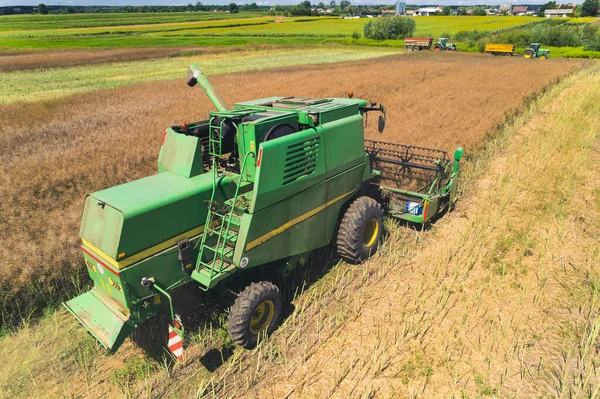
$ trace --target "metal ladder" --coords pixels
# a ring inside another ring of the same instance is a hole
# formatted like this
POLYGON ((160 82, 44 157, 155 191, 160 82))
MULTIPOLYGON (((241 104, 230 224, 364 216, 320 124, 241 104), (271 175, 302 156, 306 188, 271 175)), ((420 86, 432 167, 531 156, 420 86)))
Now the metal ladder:
MULTIPOLYGON (((224 202, 223 206, 219 208, 215 198, 218 183, 225 175, 218 172, 217 155, 213 154, 213 188, 208 208, 208 212, 200 245, 196 266, 191 275, 193 279, 199 282, 204 290, 208 290, 222 277, 229 271, 234 269, 233 257, 241 224, 241 216, 235 215, 240 188, 243 182, 243 178, 248 158, 256 156, 252 151, 245 154, 239 174, 236 178, 236 189, 233 197, 224 202)), ((213 140, 220 144, 220 140, 213 140)), ((211 153, 214 147, 210 148, 211 153)))
POLYGON ((208 151, 213 157, 219 157, 223 154, 221 152, 222 146, 222 140, 223 136, 222 127, 227 118, 218 118, 220 121, 217 125, 213 124, 217 118, 213 118, 210 119, 209 126, 209 138, 208 142, 209 146, 208 151))

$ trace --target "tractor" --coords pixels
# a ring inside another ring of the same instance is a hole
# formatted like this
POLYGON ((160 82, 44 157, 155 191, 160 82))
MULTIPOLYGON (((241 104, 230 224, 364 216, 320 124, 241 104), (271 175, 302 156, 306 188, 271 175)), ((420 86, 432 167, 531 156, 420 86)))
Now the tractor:
MULTIPOLYGON (((229 109, 198 66, 190 65, 186 84, 201 87, 217 109, 205 120, 188 122, 166 128, 159 152, 157 174, 89 194, 85 199, 79 233, 83 259, 93 283, 91 290, 64 303, 65 307, 110 353, 114 353, 136 327, 158 313, 170 310, 169 347, 177 359, 182 359, 185 308, 174 309, 173 290, 191 282, 207 292, 229 287, 234 277, 249 276, 267 266, 283 275, 306 264, 311 252, 330 244, 347 263, 359 264, 375 253, 382 239, 384 214, 417 225, 428 224, 452 207, 456 198, 456 181, 463 150, 458 148, 452 161, 446 151, 364 139, 364 128, 371 113, 379 113, 377 124, 380 133, 385 129, 386 111, 383 105, 351 98, 318 98, 279 96, 239 102, 229 109)), ((227 329, 232 342, 245 348, 252 348, 275 328, 282 305, 281 288, 273 282, 280 281, 274 276, 265 279, 247 278, 252 283, 237 291, 229 309, 227 329)))
POLYGON ((532 43, 524 52, 524 58, 538 58, 544 60, 550 58, 550 50, 546 49, 541 49, 540 47, 540 43, 532 43))
POLYGON ((456 51, 457 49, 455 44, 453 43, 449 43, 447 42, 447 38, 438 38, 437 43, 434 45, 433 50, 438 52, 441 51, 456 51))

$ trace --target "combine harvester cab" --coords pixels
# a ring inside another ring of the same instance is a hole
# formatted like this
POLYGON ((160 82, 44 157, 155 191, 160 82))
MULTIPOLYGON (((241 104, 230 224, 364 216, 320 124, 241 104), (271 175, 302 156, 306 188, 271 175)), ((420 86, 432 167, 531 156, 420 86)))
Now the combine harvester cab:
MULTIPOLYGON (((66 307, 109 352, 115 352, 133 329, 168 305, 172 321, 169 327, 169 348, 178 359, 182 358, 183 325, 173 306, 171 290, 192 281, 205 291, 214 289, 233 276, 243 276, 265 265, 276 266, 283 277, 295 267, 304 265, 311 251, 328 245, 335 237, 338 224, 337 248, 343 259, 358 264, 376 252, 382 236, 384 208, 375 199, 365 195, 375 185, 386 194, 389 216, 426 224, 442 209, 452 205, 456 191, 455 181, 462 149, 458 150, 452 167, 446 152, 364 140, 364 123, 369 112, 380 112, 378 127, 381 133, 385 126, 385 108, 359 99, 335 98, 274 97, 237 103, 230 110, 196 65, 190 65, 187 84, 201 87, 217 109, 207 120, 173 126, 165 130, 158 159, 158 174, 90 194, 85 201, 80 231, 83 256, 94 285, 90 291, 65 303, 66 307), (425 190, 420 186, 419 171, 429 179, 425 190), (403 179, 415 179, 419 184, 413 190, 403 179)), ((268 280, 252 284, 239 293, 229 312, 228 331, 232 342, 249 349, 275 328, 282 304, 279 288, 268 280)))

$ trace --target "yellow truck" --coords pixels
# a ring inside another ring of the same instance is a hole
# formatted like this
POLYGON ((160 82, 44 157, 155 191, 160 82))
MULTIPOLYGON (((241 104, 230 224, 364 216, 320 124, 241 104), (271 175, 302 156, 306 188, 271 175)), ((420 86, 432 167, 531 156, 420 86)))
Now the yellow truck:
POLYGON ((516 46, 511 44, 486 44, 485 49, 486 54, 496 55, 511 56, 515 55, 516 46))

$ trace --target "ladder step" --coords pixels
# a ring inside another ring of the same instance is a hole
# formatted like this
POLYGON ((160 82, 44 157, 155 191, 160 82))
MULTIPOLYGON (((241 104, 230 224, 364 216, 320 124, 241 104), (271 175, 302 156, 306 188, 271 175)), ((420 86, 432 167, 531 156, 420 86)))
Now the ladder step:
POLYGON ((209 227, 209 228, 205 229, 209 232, 216 235, 220 235, 222 230, 220 229, 214 229, 209 227))
POLYGON ((211 266, 212 265, 208 262, 202 261, 201 259, 200 264, 203 266, 207 268, 210 268, 211 266))

